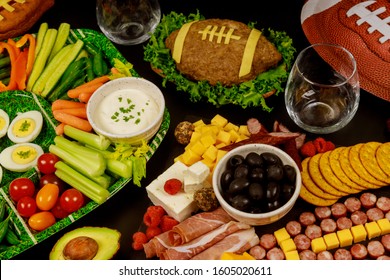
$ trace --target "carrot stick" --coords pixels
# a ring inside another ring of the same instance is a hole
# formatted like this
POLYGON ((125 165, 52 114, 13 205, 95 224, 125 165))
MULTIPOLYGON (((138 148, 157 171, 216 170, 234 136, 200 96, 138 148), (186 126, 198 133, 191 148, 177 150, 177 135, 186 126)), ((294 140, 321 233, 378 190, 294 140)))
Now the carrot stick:
POLYGON ((120 73, 118 69, 116 67, 112 67, 111 69, 111 73, 113 74, 117 74, 120 73))
POLYGON ((81 93, 85 92, 92 93, 96 90, 101 86, 104 84, 101 82, 99 83, 93 83, 88 85, 84 84, 78 87, 68 90, 67 94, 69 98, 78 98, 81 93))
MULTIPOLYGON (((74 116, 81 117, 79 118, 87 119, 86 107, 79 107, 75 108, 69 108, 59 109, 55 110, 56 112, 60 112, 70 114, 74 116)), ((54 111, 53 112, 54 115, 54 111)))
POLYGON ((93 92, 84 92, 80 93, 80 94, 78 98, 80 102, 87 103, 90 98, 93 94, 93 92))
POLYGON ((69 125, 84 131, 90 132, 92 131, 92 127, 88 120, 65 113, 56 111, 53 111, 53 115, 56 120, 63 123, 67 125, 69 125))
POLYGON ((68 109, 81 108, 85 108, 86 105, 87 104, 76 101, 66 100, 60 99, 56 99, 58 100, 53 101, 52 106, 52 111, 63 109, 68 109))
POLYGON ((97 77, 92 80, 80 85, 77 87, 75 88, 80 88, 87 87, 93 84, 97 84, 104 83, 108 82, 110 79, 108 75, 105 75, 97 77))
POLYGON ((61 124, 57 125, 55 129, 56 135, 59 135, 60 136, 64 134, 64 128, 65 124, 63 123, 59 123, 61 124))

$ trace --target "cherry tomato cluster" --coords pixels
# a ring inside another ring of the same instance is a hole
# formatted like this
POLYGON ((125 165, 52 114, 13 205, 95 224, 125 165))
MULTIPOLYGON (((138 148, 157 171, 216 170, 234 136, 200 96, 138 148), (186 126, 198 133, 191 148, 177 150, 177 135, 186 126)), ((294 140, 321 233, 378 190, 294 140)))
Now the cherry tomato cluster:
POLYGON ((20 177, 13 180, 9 186, 9 195, 16 205, 17 210, 20 215, 28 220, 28 224, 33 230, 40 231, 49 227, 55 223, 57 219, 62 219, 83 206, 86 199, 82 193, 76 189, 70 187, 55 175, 55 163, 60 160, 56 155, 49 153, 44 153, 38 158, 37 167, 41 176, 37 185, 29 178, 20 177))

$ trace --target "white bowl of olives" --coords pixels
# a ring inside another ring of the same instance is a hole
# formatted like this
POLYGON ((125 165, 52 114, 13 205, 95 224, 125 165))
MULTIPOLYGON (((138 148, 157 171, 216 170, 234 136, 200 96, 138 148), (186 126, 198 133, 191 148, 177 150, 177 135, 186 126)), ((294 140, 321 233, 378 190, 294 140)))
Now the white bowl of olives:
POLYGON ((214 192, 222 208, 231 216, 238 221, 246 223, 250 225, 264 225, 272 223, 278 220, 284 216, 291 210, 299 196, 301 185, 301 176, 299 168, 293 159, 284 151, 274 146, 263 144, 248 144, 238 147, 228 152, 217 164, 214 170, 212 180, 214 192))

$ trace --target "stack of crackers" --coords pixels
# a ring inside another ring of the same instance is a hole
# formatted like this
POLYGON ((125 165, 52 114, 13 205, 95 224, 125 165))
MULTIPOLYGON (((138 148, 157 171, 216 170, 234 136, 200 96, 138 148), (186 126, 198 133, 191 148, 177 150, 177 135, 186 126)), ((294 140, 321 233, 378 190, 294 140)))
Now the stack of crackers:
POLYGON ((333 204, 341 197, 360 192, 369 189, 376 189, 390 185, 390 142, 383 143, 377 142, 369 142, 365 143, 361 143, 348 147, 338 147, 334 150, 323 153, 316 154, 315 156, 306 158, 302 161, 302 184, 300 197, 307 202, 317 206, 328 206, 333 204))

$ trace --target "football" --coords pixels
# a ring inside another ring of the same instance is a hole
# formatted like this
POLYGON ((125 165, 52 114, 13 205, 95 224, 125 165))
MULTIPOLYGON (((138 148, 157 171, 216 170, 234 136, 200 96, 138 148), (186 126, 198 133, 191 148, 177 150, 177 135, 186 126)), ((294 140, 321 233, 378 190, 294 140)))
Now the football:
MULTIPOLYGON (((354 56, 357 62, 361 88, 385 100, 390 101, 390 2, 387 0, 368 1, 356 0, 307 0, 304 5, 301 12, 301 22, 303 30, 308 40, 311 44, 327 42, 328 43, 338 44, 349 50, 354 56)), ((328 61, 333 58, 327 57, 323 58, 328 61)))

